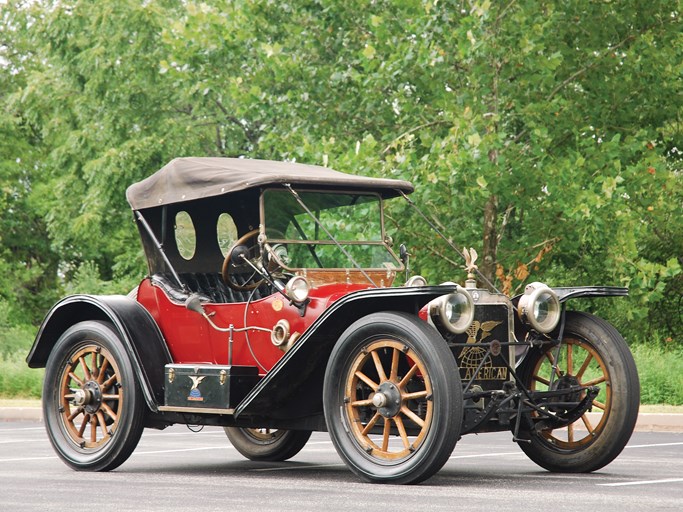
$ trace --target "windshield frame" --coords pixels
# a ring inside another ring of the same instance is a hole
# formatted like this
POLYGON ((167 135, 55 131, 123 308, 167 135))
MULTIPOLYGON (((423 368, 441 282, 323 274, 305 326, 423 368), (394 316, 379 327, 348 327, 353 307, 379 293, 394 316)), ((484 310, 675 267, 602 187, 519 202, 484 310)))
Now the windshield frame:
MULTIPOLYGON (((260 223, 260 230, 265 244, 292 244, 312 246, 379 246, 384 248, 389 265, 385 265, 379 267, 365 266, 357 267, 351 259, 346 257, 348 265, 343 267, 302 267, 286 265, 280 261, 284 269, 293 272, 312 270, 321 272, 328 271, 361 272, 361 270, 388 272, 394 274, 404 270, 404 265, 391 247, 392 239, 386 235, 384 217, 384 201, 380 194, 372 191, 348 189, 344 188, 336 189, 297 187, 296 192, 300 194, 314 193, 371 197, 376 200, 379 208, 379 217, 380 239, 376 240, 332 240, 321 230, 316 239, 297 239, 278 237, 270 237, 266 234, 269 229, 266 214, 266 194, 270 191, 286 194, 292 194, 286 188, 276 187, 267 187, 261 189, 259 201, 260 223)), ((316 217, 316 224, 321 220, 316 217)))

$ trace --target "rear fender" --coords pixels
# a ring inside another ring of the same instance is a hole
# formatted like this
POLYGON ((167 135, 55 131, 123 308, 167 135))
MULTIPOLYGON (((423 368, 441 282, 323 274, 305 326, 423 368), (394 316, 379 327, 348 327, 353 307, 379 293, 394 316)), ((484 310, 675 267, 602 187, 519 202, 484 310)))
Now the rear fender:
POLYGON ((49 311, 41 326, 27 359, 30 368, 44 368, 55 344, 66 329, 81 321, 96 320, 108 322, 113 325, 123 344, 139 379, 143 394, 150 409, 156 413, 164 398, 164 366, 172 361, 171 355, 161 332, 150 314, 136 301, 130 297, 119 295, 104 296, 74 295, 61 300, 49 311))

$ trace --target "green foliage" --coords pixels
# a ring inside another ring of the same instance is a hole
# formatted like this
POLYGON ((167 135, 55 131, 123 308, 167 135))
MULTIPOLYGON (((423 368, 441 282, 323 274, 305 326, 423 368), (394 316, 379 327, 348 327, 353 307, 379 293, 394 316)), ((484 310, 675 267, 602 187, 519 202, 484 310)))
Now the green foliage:
POLYGON ((15 397, 40 398, 43 372, 29 369, 26 364, 25 360, 35 336, 35 328, 16 324, 13 320, 12 309, 6 301, 0 299, 0 397, 15 397))
MULTIPOLYGON (((664 0, 623 2, 547 1, 316 1, 284 3, 271 0, 198 2, 139 1, 11 1, 0 12, 0 205, 6 213, 0 220, 0 297, 10 302, 17 319, 35 324, 51 301, 64 292, 126 292, 145 274, 144 262, 125 196, 125 188, 178 156, 238 156, 297 160, 361 174, 409 179, 418 186, 414 198, 458 245, 477 248, 482 270, 506 292, 513 294, 535 279, 557 284, 605 284, 630 286, 632 297, 589 306, 609 316, 631 342, 656 337, 682 344, 683 248, 683 152, 681 77, 683 73, 683 36, 680 13, 664 0)), ((394 240, 409 244, 413 269, 435 282, 462 279, 461 259, 431 233, 405 203, 390 205, 389 222, 394 240)))
POLYGON ((16 353, 6 358, 0 358, 0 397, 15 398, 41 398, 42 384, 44 371, 31 369, 27 367, 25 360, 25 354, 16 353))
POLYGON ((632 347, 639 373, 641 386, 641 403, 648 404, 658 404, 683 405, 683 350, 679 347, 639 344, 632 347))
POLYGON ((27 354, 35 336, 35 328, 23 325, 17 325, 12 319, 12 312, 8 303, 4 301, 0 300, 0 359, 6 359, 12 357, 16 354, 22 353, 24 358, 27 354))

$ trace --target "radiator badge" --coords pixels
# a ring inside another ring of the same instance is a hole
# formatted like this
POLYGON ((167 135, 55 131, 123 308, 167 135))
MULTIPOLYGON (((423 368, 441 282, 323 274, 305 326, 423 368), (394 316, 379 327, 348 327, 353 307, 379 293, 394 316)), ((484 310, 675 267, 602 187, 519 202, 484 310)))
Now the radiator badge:
POLYGON ((468 336, 467 342, 468 346, 463 349, 460 355, 459 365, 461 369, 461 379, 468 381, 476 375, 475 379, 480 380, 503 380, 507 379, 507 367, 502 367, 494 366, 491 357, 487 350, 478 344, 490 336, 492 331, 503 322, 493 321, 482 322, 476 321, 470 327, 467 332, 468 336))
POLYGON ((189 376, 193 383, 187 400, 192 401, 203 401, 204 399, 201 394, 200 390, 198 388, 199 384, 205 379, 205 376, 189 376))

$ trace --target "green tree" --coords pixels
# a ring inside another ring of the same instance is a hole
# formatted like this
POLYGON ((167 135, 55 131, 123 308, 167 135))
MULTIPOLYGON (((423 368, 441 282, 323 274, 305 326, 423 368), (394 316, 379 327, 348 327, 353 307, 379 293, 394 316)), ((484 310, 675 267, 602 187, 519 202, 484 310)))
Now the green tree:
MULTIPOLYGON (((481 253, 481 270, 507 293, 515 293, 531 280, 547 280, 554 284, 622 284, 631 286, 633 297, 627 302, 613 301, 611 314, 630 335, 680 339, 682 224, 681 128, 683 47, 680 8, 663 1, 474 1, 315 1, 295 2, 218 0, 210 3, 123 0, 119 2, 72 1, 10 2, 2 14, 6 53, 16 54, 14 68, 2 67, 3 80, 12 82, 1 100, 9 109, 18 144, 29 145, 33 165, 26 165, 27 198, 37 219, 44 219, 51 250, 59 255, 65 281, 95 273, 114 286, 131 286, 144 272, 140 250, 124 197, 125 188, 178 155, 216 155, 299 160, 359 173, 412 179, 418 186, 415 198, 459 246, 473 246, 481 253)), ((390 212, 392 224, 415 252, 414 267, 434 281, 461 278, 460 258, 428 232, 408 206, 399 202, 390 212)))

